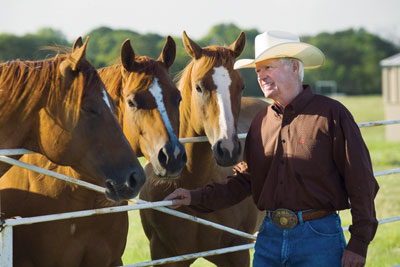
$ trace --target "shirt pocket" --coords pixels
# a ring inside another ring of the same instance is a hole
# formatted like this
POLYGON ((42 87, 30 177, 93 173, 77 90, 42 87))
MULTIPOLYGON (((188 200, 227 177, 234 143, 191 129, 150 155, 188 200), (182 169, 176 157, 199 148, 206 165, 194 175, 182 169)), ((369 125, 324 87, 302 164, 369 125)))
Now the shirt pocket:
POLYGON ((300 139, 296 144, 295 146, 295 150, 294 157, 300 160, 310 160, 318 156, 318 150, 321 142, 319 140, 315 139, 300 139))
POLYGON ((328 152, 326 148, 325 150, 321 141, 317 139, 300 139, 295 146, 295 152, 292 156, 292 159, 295 171, 300 175, 312 175, 318 173, 321 168, 325 168, 321 165, 326 165, 324 158, 328 152))

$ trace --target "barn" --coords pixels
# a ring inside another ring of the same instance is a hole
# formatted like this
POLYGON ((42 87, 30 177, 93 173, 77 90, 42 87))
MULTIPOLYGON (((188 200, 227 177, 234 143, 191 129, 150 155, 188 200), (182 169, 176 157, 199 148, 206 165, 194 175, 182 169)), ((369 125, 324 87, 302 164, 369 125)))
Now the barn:
MULTIPOLYGON (((384 104, 385 114, 385 120, 396 120, 400 119, 400 53, 399 53, 384 59, 380 61, 380 65, 382 70, 382 95, 384 104)), ((386 139, 390 141, 400 141, 400 124, 386 126, 386 139)))

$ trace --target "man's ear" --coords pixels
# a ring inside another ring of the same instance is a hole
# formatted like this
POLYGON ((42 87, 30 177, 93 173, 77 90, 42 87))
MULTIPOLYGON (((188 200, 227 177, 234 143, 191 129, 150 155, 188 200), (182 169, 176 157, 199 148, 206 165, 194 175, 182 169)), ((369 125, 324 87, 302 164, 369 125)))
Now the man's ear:
POLYGON ((299 72, 299 68, 300 68, 298 60, 293 59, 291 60, 292 62, 292 68, 293 72, 299 72))

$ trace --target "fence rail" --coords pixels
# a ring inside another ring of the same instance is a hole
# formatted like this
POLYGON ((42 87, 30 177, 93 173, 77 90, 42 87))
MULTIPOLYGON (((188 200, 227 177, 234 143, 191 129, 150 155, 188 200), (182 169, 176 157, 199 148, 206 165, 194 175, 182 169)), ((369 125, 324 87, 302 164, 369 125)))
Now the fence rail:
MULTIPOLYGON (((12 239, 14 226, 66 219, 110 213, 122 212, 147 208, 151 208, 163 212, 222 230, 247 238, 254 241, 256 236, 243 232, 196 217, 184 213, 169 209, 165 207, 171 205, 172 201, 147 202, 139 199, 133 199, 129 201, 137 204, 135 205, 129 205, 79 211, 48 215, 23 218, 16 218, 0 220, 0 267, 8 267, 12 266, 12 239)), ((105 193, 105 188, 83 181, 74 179, 70 177, 17 160, 9 157, 10 156, 35 153, 25 149, 4 149, 0 151, 0 161, 27 169, 71 183, 102 193, 105 193)), ((184 255, 129 265, 124 266, 133 267, 151 266, 208 256, 215 255, 253 248, 254 243, 244 245, 184 255)), ((400 120, 388 120, 386 121, 380 121, 361 123, 358 124, 359 127, 366 127, 396 124, 400 124, 400 120)), ((196 142, 204 142, 208 141, 206 137, 195 137, 193 138, 180 138, 181 143, 196 142)), ((375 176, 379 176, 391 174, 400 173, 400 168, 398 169, 387 170, 373 173, 375 176)), ((379 224, 389 223, 397 221, 400 221, 400 216, 388 218, 379 221, 379 224)), ((246 133, 237 135, 241 139, 246 138, 246 133)), ((342 230, 347 231, 349 227, 345 226, 342 230)))

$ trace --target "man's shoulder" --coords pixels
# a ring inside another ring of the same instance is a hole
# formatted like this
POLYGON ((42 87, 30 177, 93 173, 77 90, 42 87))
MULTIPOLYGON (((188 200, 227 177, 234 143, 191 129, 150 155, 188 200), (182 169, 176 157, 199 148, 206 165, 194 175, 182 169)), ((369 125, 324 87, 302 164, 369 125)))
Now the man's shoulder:
POLYGON ((344 104, 338 100, 327 96, 315 94, 313 98, 314 103, 318 103, 318 106, 320 110, 322 109, 331 114, 335 117, 346 118, 353 120, 354 120, 353 116, 352 114, 344 104))
POLYGON ((318 103, 318 106, 326 107, 327 108, 341 110, 346 110, 347 112, 347 109, 343 103, 342 103, 338 100, 327 96, 316 94, 315 94, 313 98, 313 102, 316 103, 318 103))

